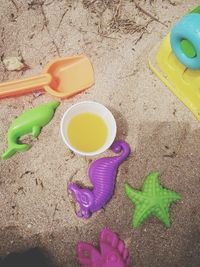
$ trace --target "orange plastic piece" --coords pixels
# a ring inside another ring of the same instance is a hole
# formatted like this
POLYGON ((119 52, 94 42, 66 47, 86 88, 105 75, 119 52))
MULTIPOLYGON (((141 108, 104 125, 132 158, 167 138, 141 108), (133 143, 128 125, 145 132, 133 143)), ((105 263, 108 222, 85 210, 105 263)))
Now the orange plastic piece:
POLYGON ((20 95, 29 93, 37 90, 45 90, 50 94, 56 97, 61 98, 65 98, 69 97, 86 89, 90 87, 94 84, 94 73, 93 68, 89 59, 84 55, 80 55, 76 56, 68 57, 56 59, 48 64, 44 69, 43 73, 39 75, 32 77, 9 82, 4 83, 0 84, 0 98, 20 95))

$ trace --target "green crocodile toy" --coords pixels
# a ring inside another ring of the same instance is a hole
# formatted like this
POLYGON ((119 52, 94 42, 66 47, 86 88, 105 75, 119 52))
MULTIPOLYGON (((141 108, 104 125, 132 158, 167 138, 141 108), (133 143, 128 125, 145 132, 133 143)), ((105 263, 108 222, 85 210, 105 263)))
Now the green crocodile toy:
POLYGON ((8 143, 8 147, 7 149, 1 157, 1 158, 5 160, 9 158, 15 154, 17 152, 23 152, 27 151, 30 147, 30 145, 26 144, 22 144, 18 143, 19 139, 23 136, 29 133, 31 133, 34 138, 38 137, 41 131, 41 128, 48 124, 50 122, 54 115, 55 110, 59 106, 60 102, 56 101, 52 101, 50 102, 31 109, 25 112, 15 119, 12 123, 8 131, 7 135, 8 143))

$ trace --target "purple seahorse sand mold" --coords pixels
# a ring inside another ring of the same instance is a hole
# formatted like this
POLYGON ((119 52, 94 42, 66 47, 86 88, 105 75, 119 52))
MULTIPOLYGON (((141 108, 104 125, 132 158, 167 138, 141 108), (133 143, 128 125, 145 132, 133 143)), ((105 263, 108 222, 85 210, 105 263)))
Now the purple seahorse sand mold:
POLYGON ((100 245, 100 251, 99 251, 92 245, 88 243, 83 242, 79 242, 77 246, 76 252, 80 263, 82 267, 126 267, 130 266, 131 260, 131 256, 130 258, 128 250, 126 247, 123 241, 119 238, 117 234, 113 233, 110 229, 105 228, 101 231, 99 243, 100 245))
POLYGON ((77 214, 78 217, 90 218, 91 214, 103 208, 106 203, 111 199, 115 187, 115 183, 118 169, 119 165, 127 158, 130 152, 130 148, 128 144, 124 141, 115 141, 111 147, 114 153, 118 153, 122 152, 119 156, 102 158, 95 161, 90 165, 88 174, 91 182, 93 186, 92 190, 85 188, 81 188, 73 182, 68 185, 68 190, 74 195, 75 199, 81 208, 77 214))

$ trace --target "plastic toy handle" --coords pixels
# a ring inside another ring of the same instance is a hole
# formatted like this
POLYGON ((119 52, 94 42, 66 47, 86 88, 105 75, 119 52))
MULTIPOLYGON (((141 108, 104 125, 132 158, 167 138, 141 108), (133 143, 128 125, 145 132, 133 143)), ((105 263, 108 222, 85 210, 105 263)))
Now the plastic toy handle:
POLYGON ((9 82, 7 82, 0 84, 0 98, 20 95, 32 92, 36 90, 41 90, 44 86, 49 84, 52 80, 51 74, 45 73, 33 77, 27 78, 9 82))

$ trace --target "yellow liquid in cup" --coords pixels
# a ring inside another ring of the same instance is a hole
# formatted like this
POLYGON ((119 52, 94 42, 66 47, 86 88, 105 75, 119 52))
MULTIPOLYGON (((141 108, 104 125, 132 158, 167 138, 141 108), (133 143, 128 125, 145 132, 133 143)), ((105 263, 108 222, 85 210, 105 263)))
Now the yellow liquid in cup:
POLYGON ((108 133, 108 129, 106 124, 103 119, 99 116, 95 114, 91 113, 82 113, 73 117, 69 123, 67 129, 67 135, 72 146, 76 148, 78 150, 82 152, 92 152, 96 151, 102 147, 105 143, 107 138, 108 133))

